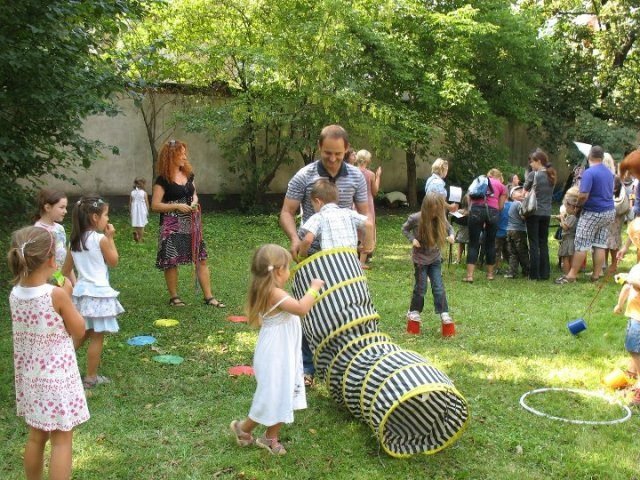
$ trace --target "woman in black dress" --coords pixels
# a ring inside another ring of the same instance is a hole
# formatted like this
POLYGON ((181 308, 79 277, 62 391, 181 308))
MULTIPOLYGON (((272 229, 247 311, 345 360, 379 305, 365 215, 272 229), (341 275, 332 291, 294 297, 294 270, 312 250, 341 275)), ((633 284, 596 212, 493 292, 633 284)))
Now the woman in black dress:
POLYGON ((157 168, 158 176, 154 182, 151 206, 152 211, 160 213, 159 244, 156 267, 163 270, 170 298, 169 306, 185 306, 178 294, 178 265, 195 263, 197 277, 203 292, 205 305, 222 308, 226 306, 213 296, 207 263, 207 252, 202 236, 199 205, 191 164, 187 161, 187 144, 176 140, 172 140, 164 144, 158 156, 157 168))

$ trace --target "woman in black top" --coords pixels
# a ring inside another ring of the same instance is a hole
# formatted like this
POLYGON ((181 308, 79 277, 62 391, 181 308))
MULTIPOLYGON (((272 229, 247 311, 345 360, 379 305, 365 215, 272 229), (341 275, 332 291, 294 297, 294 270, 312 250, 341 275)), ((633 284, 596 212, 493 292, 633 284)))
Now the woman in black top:
POLYGON ((204 295, 204 304, 222 308, 226 305, 213 297, 210 282, 206 247, 202 237, 199 205, 191 165, 187 159, 187 147, 185 143, 172 139, 164 145, 159 154, 157 166, 158 176, 154 182, 151 206, 152 211, 160 213, 159 246, 156 262, 156 267, 163 270, 170 298, 169 306, 185 306, 177 293, 178 283, 178 265, 195 263, 197 276, 204 295))

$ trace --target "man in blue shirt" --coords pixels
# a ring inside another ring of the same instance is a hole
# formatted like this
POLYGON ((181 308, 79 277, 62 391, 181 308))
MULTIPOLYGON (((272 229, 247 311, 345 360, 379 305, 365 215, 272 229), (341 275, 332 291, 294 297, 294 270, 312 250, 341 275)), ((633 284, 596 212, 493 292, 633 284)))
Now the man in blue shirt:
POLYGON ((577 226, 575 240, 575 250, 570 271, 566 275, 557 279, 556 283, 561 284, 572 283, 576 281, 578 272, 586 258, 587 252, 593 249, 593 258, 594 266, 591 280, 596 282, 602 275, 602 269, 605 259, 606 243, 610 226, 615 219, 615 209, 613 197, 614 175, 602 162, 605 154, 601 146, 593 146, 588 157, 589 167, 583 174, 580 184, 580 192, 577 205, 583 207, 577 226))

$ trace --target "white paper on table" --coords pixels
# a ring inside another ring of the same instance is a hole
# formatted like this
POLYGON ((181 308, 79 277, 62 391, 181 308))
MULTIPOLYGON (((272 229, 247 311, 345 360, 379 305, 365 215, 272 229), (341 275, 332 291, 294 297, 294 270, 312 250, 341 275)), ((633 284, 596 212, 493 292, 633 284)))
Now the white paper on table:
POLYGON ((462 198, 462 189, 459 187, 454 186, 450 186, 449 191, 449 201, 453 203, 460 203, 462 198))
POLYGON ((451 215, 457 218, 462 218, 466 216, 467 214, 467 213, 463 211, 458 210, 454 212, 450 212, 450 216, 451 215))

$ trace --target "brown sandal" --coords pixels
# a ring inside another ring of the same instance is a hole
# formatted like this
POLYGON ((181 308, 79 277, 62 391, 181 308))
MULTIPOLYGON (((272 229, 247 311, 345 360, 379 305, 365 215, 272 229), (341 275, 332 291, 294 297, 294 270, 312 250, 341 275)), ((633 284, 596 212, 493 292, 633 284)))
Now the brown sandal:
POLYGON ((211 306, 218 308, 226 308, 226 305, 214 297, 204 298, 204 305, 211 306))
POLYGON ((181 297, 176 296, 175 297, 171 297, 169 300, 169 306, 176 307, 182 307, 186 306, 186 303, 179 298, 181 297))

